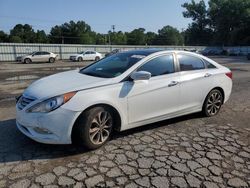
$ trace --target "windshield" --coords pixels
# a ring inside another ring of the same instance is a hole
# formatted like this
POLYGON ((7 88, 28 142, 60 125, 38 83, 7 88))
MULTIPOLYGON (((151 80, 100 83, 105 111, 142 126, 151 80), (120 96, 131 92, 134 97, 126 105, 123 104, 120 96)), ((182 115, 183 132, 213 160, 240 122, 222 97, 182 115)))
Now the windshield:
POLYGON ((83 50, 82 52, 78 52, 77 54, 84 54, 85 52, 83 50))
POLYGON ((139 54, 138 54, 131 52, 127 52, 125 53, 121 53, 115 54, 106 58, 102 59, 99 61, 83 69, 81 69, 80 73, 92 76, 107 78, 112 78, 116 77, 120 75, 136 63, 140 60, 147 56, 139 54))

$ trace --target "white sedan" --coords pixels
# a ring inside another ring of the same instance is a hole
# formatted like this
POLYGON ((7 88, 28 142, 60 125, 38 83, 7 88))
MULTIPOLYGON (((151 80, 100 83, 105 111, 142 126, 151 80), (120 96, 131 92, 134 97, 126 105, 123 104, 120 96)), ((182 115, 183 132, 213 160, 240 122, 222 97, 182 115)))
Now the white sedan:
POLYGON ((102 54, 98 52, 92 51, 82 51, 84 52, 80 52, 76 54, 70 55, 70 58, 68 58, 72 61, 84 61, 82 60, 90 61, 94 61, 92 60, 96 61, 100 60, 102 58, 102 54))
POLYGON ((181 51, 161 51, 153 49, 142 50, 122 52, 103 59, 91 65, 81 69, 64 72, 43 78, 33 83, 27 88, 19 99, 16 106, 17 115, 16 120, 17 126, 22 133, 38 142, 54 144, 61 144, 80 143, 86 147, 92 149, 97 148, 104 144, 110 137, 113 129, 121 131, 163 120, 192 113, 201 111, 207 116, 213 116, 217 114, 224 103, 228 100, 231 93, 232 85, 232 72, 227 68, 220 65, 208 58, 194 53, 181 51))

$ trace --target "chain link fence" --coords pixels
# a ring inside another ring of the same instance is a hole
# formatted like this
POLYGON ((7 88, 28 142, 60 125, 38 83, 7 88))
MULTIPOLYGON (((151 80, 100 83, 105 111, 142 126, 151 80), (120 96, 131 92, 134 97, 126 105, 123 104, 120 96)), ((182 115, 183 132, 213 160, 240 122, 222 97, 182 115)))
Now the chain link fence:
POLYGON ((69 59, 69 55, 88 50, 93 50, 103 54, 105 54, 115 49, 128 50, 147 48, 159 48, 167 50, 178 50, 201 51, 213 51, 218 52, 222 50, 226 50, 235 55, 247 55, 250 51, 250 46, 246 47, 217 47, 195 46, 140 46, 118 45, 88 45, 66 44, 42 44, 12 43, 0 43, 0 62, 12 61, 16 61, 17 57, 36 51, 47 51, 52 52, 59 55, 59 59, 69 59))

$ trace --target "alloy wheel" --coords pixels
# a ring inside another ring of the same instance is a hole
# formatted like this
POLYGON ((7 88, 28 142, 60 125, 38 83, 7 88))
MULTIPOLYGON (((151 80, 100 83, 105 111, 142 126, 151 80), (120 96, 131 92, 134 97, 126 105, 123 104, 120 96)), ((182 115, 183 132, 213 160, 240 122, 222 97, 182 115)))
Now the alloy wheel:
POLYGON ((102 111, 98 113, 93 119, 90 126, 89 134, 91 142, 96 145, 99 145, 103 143, 108 139, 111 132, 112 124, 112 118, 110 113, 106 111, 102 111))
POLYGON ((210 116, 212 116, 218 113, 218 111, 219 111, 222 104, 222 96, 220 92, 216 91, 214 91, 209 97, 207 101, 207 106, 206 104, 207 111, 210 116))

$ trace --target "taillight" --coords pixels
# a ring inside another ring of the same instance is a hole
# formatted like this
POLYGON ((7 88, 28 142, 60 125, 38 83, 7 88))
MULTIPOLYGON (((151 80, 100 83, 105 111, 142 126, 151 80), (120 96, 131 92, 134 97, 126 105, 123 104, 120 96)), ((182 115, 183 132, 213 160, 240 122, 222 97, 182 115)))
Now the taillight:
POLYGON ((231 79, 232 79, 232 75, 233 77, 232 72, 228 72, 227 74, 226 72, 226 76, 227 76, 231 79))

